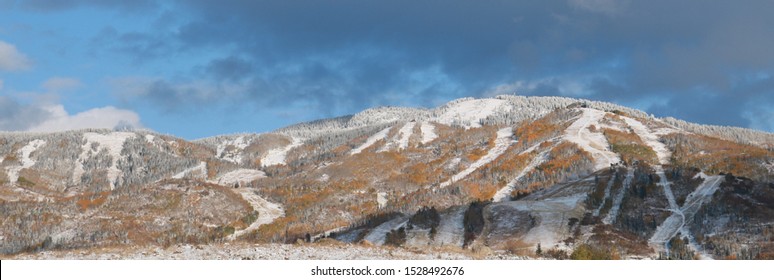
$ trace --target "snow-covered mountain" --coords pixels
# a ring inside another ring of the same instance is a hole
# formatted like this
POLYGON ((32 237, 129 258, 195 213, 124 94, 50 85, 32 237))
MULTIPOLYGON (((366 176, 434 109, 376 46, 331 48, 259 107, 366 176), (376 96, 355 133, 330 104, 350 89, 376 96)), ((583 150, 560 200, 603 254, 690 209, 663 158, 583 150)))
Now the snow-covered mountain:
POLYGON ((435 249, 449 246, 477 250, 484 248, 518 254, 552 257, 774 258, 774 134, 746 129, 693 124, 671 118, 657 119, 644 112, 609 103, 561 97, 498 96, 493 98, 462 98, 433 109, 390 107, 371 108, 355 115, 298 124, 269 133, 225 135, 191 141, 147 131, 90 130, 55 133, 0 133, 0 242, 0 253, 126 245, 160 245, 248 240, 256 242, 290 242, 331 238, 345 242, 435 249))

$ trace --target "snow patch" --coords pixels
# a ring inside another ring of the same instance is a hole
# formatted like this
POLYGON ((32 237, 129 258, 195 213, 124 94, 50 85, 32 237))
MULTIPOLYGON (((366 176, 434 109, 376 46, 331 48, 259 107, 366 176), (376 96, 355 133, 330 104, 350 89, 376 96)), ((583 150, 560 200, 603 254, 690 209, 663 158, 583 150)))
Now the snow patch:
POLYGON ((420 128, 421 134, 422 132, 422 137, 421 142, 423 145, 431 142, 439 136, 435 133, 435 126, 431 124, 428 122, 422 122, 420 128))
POLYGON ((599 132, 592 132, 588 129, 591 125, 600 126, 600 120, 604 117, 606 113, 600 110, 585 108, 581 108, 582 113, 581 117, 568 127, 565 132, 565 140, 576 144, 585 151, 591 154, 595 165, 595 169, 598 170, 609 167, 611 164, 620 162, 620 157, 608 149, 609 145, 604 135, 599 132))
POLYGON ((462 171, 454 175, 448 180, 440 184, 438 188, 444 188, 464 178, 479 168, 492 161, 504 153, 507 148, 516 141, 511 139, 513 133, 512 128, 506 127, 497 131, 497 135, 495 141, 495 146, 487 152, 488 153, 462 171))
POLYGON ((360 146, 354 149, 350 152, 350 155, 354 155, 360 153, 364 150, 372 145, 378 141, 384 139, 387 135, 391 128, 392 127, 388 127, 384 129, 371 136, 360 146))
POLYGON ((19 176, 19 172, 24 169, 34 166, 35 162, 30 156, 35 151, 41 147, 46 144, 46 141, 38 139, 31 141, 26 145, 19 150, 18 154, 20 158, 21 165, 19 166, 8 167, 7 172, 10 184, 15 184, 18 180, 19 176))
POLYGON ((284 165, 286 156, 288 152, 294 148, 301 146, 303 144, 303 140, 295 137, 291 137, 293 141, 288 145, 284 147, 270 150, 267 153, 261 160, 261 166, 266 167, 276 165, 284 165))
POLYGON ((378 192, 376 196, 377 196, 377 200, 378 206, 380 209, 385 207, 388 201, 386 192, 378 192))

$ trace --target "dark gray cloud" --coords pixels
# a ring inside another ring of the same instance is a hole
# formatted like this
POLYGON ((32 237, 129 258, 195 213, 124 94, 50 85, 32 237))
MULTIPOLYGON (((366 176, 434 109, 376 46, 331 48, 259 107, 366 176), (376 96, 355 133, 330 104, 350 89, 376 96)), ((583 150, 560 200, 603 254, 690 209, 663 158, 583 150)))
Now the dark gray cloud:
POLYGON ((19 131, 26 130, 46 120, 50 117, 50 113, 39 106, 33 105, 27 105, 21 104, 14 99, 6 96, 0 96, 0 131, 19 131))
POLYGON ((774 72, 774 1, 731 2, 570 0, 566 1, 427 1, 405 0, 386 1, 348 0, 326 1, 194 0, 176 2, 174 9, 181 20, 170 21, 168 12, 158 22, 176 22, 176 27, 146 33, 107 31, 101 37, 117 43, 115 47, 140 59, 156 58, 181 53, 195 53, 221 50, 223 54, 191 70, 189 79, 158 78, 143 94, 120 94, 126 99, 141 97, 166 107, 226 100, 274 107, 297 103, 307 104, 322 115, 345 113, 376 105, 405 104, 433 106, 439 101, 458 97, 491 94, 493 88, 519 89, 521 94, 578 96, 623 103, 627 105, 656 104, 641 108, 662 115, 672 115, 691 121, 717 124, 768 127, 751 120, 749 111, 772 112, 765 104, 774 104, 772 87, 766 82, 774 72))

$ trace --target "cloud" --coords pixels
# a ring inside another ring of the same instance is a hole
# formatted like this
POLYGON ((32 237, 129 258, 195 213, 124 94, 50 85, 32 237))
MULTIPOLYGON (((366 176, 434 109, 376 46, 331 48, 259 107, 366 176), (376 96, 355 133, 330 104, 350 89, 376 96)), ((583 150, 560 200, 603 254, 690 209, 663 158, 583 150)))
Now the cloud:
POLYGON ((46 132, 59 131, 74 130, 90 128, 103 128, 107 129, 128 128, 142 128, 139 115, 132 111, 117 108, 110 106, 92 109, 72 115, 68 114, 62 105, 56 105, 43 107, 49 114, 49 118, 44 121, 29 128, 28 131, 46 132))
POLYGON ((143 126, 137 113, 129 110, 120 109, 110 106, 92 109, 71 115, 65 110, 63 105, 57 104, 24 104, 6 96, 0 96, 0 131, 27 131, 46 132, 61 131, 90 128, 98 128, 113 129, 117 127, 125 127, 142 128, 143 126))
POLYGON ((21 104, 17 101, 7 96, 0 96, 0 131, 23 131, 28 129, 31 127, 44 121, 50 117, 50 113, 39 106, 21 104))
POLYGON ((23 53, 19 52, 15 46, 0 40, 0 71, 18 71, 27 70, 32 67, 32 62, 23 53))
MULTIPOLYGON (((726 125, 768 126, 752 124, 743 107, 726 104, 769 104, 773 94, 765 90, 748 91, 738 78, 759 73, 774 74, 774 11, 774 1, 752 1, 742 4, 720 1, 697 4, 687 1, 548 0, 544 1, 428 1, 406 0, 384 1, 341 0, 332 2, 310 0, 288 1, 193 1, 166 2, 165 6, 138 4, 149 15, 139 29, 120 30, 107 26, 94 38, 92 47, 111 52, 163 69, 155 72, 128 75, 149 75, 153 78, 114 80, 113 93, 128 106, 154 105, 157 109, 187 114, 214 104, 273 109, 297 110, 302 105, 311 116, 327 116, 351 112, 377 105, 435 106, 442 100, 465 96, 487 96, 507 89, 530 95, 563 95, 616 102, 661 114, 671 114, 690 121, 726 125), (162 18, 172 10, 176 20, 162 18), (698 98, 704 102, 686 102, 698 98), (710 115, 704 108, 716 110, 710 115)), ((54 11, 89 5, 109 9, 129 9, 136 4, 84 1, 49 5, 48 1, 31 1, 22 9, 54 11)))

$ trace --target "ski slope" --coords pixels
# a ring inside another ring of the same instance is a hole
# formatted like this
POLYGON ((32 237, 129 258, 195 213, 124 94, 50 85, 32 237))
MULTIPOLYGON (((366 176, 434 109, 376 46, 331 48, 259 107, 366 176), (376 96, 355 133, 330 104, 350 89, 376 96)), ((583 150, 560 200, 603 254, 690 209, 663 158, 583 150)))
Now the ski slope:
POLYGON ((582 149, 592 155, 596 171, 608 167, 612 164, 620 162, 620 157, 616 154, 609 150, 609 144, 606 138, 602 133, 589 131, 589 127, 592 125, 599 127, 600 120, 605 116, 606 112, 598 110, 585 108, 581 108, 582 115, 566 129, 564 137, 567 141, 577 144, 582 149))
POLYGON ((225 186, 232 186, 235 184, 243 185, 244 184, 249 183, 255 180, 266 177, 266 175, 263 171, 251 169, 238 169, 229 172, 219 177, 216 181, 217 184, 225 186))
POLYGON ((437 188, 444 188, 464 178, 479 168, 487 164, 503 154, 508 147, 514 142, 511 138, 513 134, 512 128, 506 127, 498 130, 496 135, 495 146, 487 152, 488 153, 462 171, 454 175, 448 180, 440 184, 437 188))
POLYGON ((283 207, 279 204, 273 203, 266 200, 255 193, 254 189, 250 188, 238 188, 232 190, 239 194, 251 205, 254 210, 258 212, 258 218, 245 229, 238 230, 232 235, 228 237, 229 240, 233 240, 243 235, 258 229, 261 225, 268 224, 280 217, 284 216, 284 212, 283 207))
POLYGON ((435 132, 435 126, 428 122, 422 122, 420 128, 422 135, 421 143, 424 145, 429 143, 436 139, 438 136, 435 132))
POLYGON ((182 179, 188 177, 186 176, 197 178, 205 178, 207 173, 206 162, 201 162, 197 165, 182 171, 176 174, 171 177, 173 179, 182 179))
POLYGON ((368 148, 374 144, 378 141, 384 139, 387 135, 391 129, 393 127, 388 127, 384 129, 371 136, 367 139, 365 143, 354 149, 350 152, 350 155, 353 155, 361 153, 364 150, 368 148))
MULTIPOLYGON (((552 147, 544 150, 534 157, 527 166, 526 166, 518 173, 516 177, 509 182, 502 188, 496 192, 492 199, 495 202, 499 202, 504 200, 514 191, 516 187, 518 182, 531 171, 541 164, 545 162, 548 158, 548 153, 551 151, 552 147)), ((531 152, 543 143, 539 143, 520 153, 523 154, 531 152)))
POLYGON ((601 220, 605 224, 610 224, 614 223, 620 210, 620 207, 622 203, 625 192, 628 191, 629 188, 633 179, 633 175, 634 169, 629 168, 621 188, 618 191, 613 198, 612 206, 607 215, 601 220))
POLYGON ((280 148, 269 150, 263 158, 261 158, 261 166, 266 167, 276 165, 282 165, 286 164, 285 161, 288 152, 294 148, 301 146, 303 144, 303 140, 295 137, 291 137, 292 139, 291 143, 288 145, 280 148))

